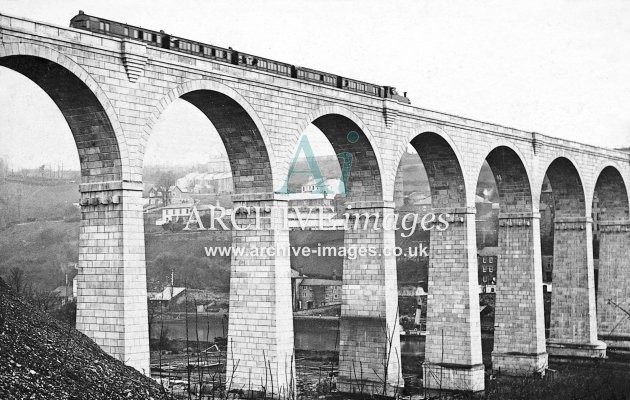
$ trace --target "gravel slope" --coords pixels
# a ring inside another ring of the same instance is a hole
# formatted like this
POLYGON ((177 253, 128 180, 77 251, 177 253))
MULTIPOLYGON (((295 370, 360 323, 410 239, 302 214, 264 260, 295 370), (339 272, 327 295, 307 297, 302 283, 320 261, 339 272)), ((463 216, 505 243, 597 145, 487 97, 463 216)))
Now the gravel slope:
POLYGON ((39 311, 19 297, 14 295, 0 278, 0 399, 169 399, 168 395, 161 392, 161 387, 152 380, 103 352, 98 346, 83 334, 39 311))

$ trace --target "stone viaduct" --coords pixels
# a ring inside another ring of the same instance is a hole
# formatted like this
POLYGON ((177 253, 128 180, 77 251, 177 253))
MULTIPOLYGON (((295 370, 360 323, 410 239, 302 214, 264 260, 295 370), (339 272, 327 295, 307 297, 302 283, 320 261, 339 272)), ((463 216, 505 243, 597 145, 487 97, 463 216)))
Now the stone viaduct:
MULTIPOLYGON (((512 374, 528 374, 545 369, 549 354, 594 357, 605 356, 606 345, 630 347, 630 324, 608 300, 630 308, 630 223, 629 216, 630 154, 582 144, 433 111, 153 47, 137 42, 0 14, 0 65, 18 72, 34 81, 54 100, 70 126, 80 156, 82 220, 80 234, 77 327, 111 355, 144 372, 149 372, 145 258, 141 196, 143 155, 155 123, 174 100, 182 98, 200 109, 217 129, 228 152, 235 185, 234 205, 287 207, 287 198, 275 191, 283 185, 295 147, 303 130, 312 123, 326 135, 336 152, 351 152, 355 160, 348 185, 347 207, 386 215, 393 212, 394 182, 398 164, 409 142, 416 148, 429 176, 434 210, 452 215, 449 230, 431 232, 426 354, 427 386, 448 388, 481 391, 484 387, 478 295, 475 224, 475 190, 482 163, 487 160, 494 174, 500 194, 499 256, 493 369, 512 374), (545 341, 539 223, 539 202, 544 176, 548 176, 556 199, 552 323, 550 339, 545 341), (595 192, 601 208, 600 293, 595 297, 591 209, 595 192), (356 143, 348 143, 347 132, 359 133, 356 143)), ((232 350, 226 370, 234 388, 255 384, 270 373, 279 381, 277 386, 294 386, 293 339, 289 257, 278 255, 267 257, 233 256, 230 295, 229 344, 232 350)), ((394 256, 346 258, 343 271, 339 385, 343 390, 388 391, 402 384, 397 319, 396 261, 394 256)), ((278 213, 269 212, 261 230, 233 232, 234 246, 263 245, 288 246, 289 234, 278 213)), ((357 228, 345 231, 345 246, 392 246, 394 231, 357 228)))

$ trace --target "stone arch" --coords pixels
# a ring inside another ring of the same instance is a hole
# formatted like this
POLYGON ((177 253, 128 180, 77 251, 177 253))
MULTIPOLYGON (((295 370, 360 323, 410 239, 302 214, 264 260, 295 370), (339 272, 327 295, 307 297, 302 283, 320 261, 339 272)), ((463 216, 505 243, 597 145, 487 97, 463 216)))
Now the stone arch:
POLYGON ((262 122, 253 108, 240 94, 233 89, 217 81, 204 79, 185 82, 172 89, 159 100, 145 126, 141 149, 143 156, 154 125, 166 108, 174 101, 179 98, 187 101, 199 109, 213 124, 219 133, 227 151, 233 176, 235 193, 239 194, 250 193, 272 193, 275 185, 272 165, 276 165, 270 139, 262 122))
POLYGON ((587 195, 582 174, 577 167, 577 163, 568 156, 564 154, 551 160, 546 169, 546 175, 548 179, 553 199, 553 265, 552 278, 553 286, 550 317, 550 331, 547 349, 550 354, 565 354, 566 346, 575 346, 571 354, 576 356, 601 357, 606 355, 606 345, 597 340, 597 329, 594 280, 593 245, 591 207, 587 202, 587 195))
POLYGON ((20 73, 33 81, 53 100, 66 120, 73 135, 80 159, 82 188, 81 225, 79 229, 79 270, 77 286, 77 329, 90 337, 106 352, 140 371, 149 371, 149 355, 146 302, 136 301, 146 297, 144 255, 142 221, 141 191, 135 189, 136 185, 123 185, 134 180, 128 145, 114 108, 105 93, 88 72, 71 59, 48 47, 26 43, 0 44, 0 65, 20 73), (102 324, 104 317, 109 323, 102 324))
MULTIPOLYGON (((472 295, 471 287, 477 287, 476 274, 471 272, 476 268, 476 258, 470 249, 475 247, 474 225, 475 215, 467 205, 467 191, 462 159, 452 140, 437 126, 427 124, 415 127, 404 143, 397 144, 394 167, 394 174, 400 174, 403 156, 409 143, 415 149, 427 175, 431 198, 432 209, 425 214, 412 208, 411 214, 447 219, 449 223, 446 229, 428 229, 429 250, 427 278, 426 336, 424 369, 429 372, 425 384, 428 388, 447 387, 451 389, 470 388, 483 389, 483 369, 478 367, 481 363, 481 349, 479 311, 479 300, 477 294, 472 295), (446 379, 442 381, 429 377, 439 375, 444 367, 446 379), (444 358, 441 351, 444 345, 454 350, 444 358)), ((408 217, 409 211, 404 208, 398 211, 408 217)), ((423 241, 427 232, 420 232, 423 241)))
POLYGON ((617 220, 628 219, 629 215, 629 205, 627 187, 622 175, 616 167, 611 165, 607 165, 600 170, 595 184, 593 198, 597 195, 599 214, 599 219, 604 220, 617 220))
POLYGON ((442 135, 433 131, 425 131, 413 137, 410 142, 417 152, 423 164, 429 180, 433 208, 465 207, 467 202, 466 199, 466 184, 459 157, 451 143, 442 135))
MULTIPOLYGON (((485 158, 494 176, 500 200, 500 208, 502 213, 521 212, 532 212, 534 209, 531 185, 530 176, 523 158, 519 151, 512 146, 505 144, 494 147, 485 158)), ((478 168, 477 181, 480 175, 482 164, 478 168)))
MULTIPOLYGON (((460 152, 452 138, 446 133, 442 127, 432 124, 423 124, 418 127, 411 130, 405 141, 401 142, 396 151, 395 160, 390 171, 390 180, 393 181, 396 177, 403 156, 409 143, 418 151, 417 145, 438 146, 444 154, 448 156, 440 161, 445 162, 447 159, 450 166, 449 172, 456 174, 451 176, 458 184, 465 188, 466 186, 466 177, 462 170, 463 163, 463 159, 460 152), (426 140, 428 142, 422 143, 426 140), (461 181, 459 175, 461 175, 461 181)), ((435 206, 444 207, 448 206, 448 202, 452 205, 460 205, 461 202, 458 194, 456 202, 450 202, 438 201, 435 206)), ((418 153, 426 169, 427 165, 424 160, 428 163, 432 161, 431 153, 423 156, 418 153)), ((461 206, 466 206, 466 198, 461 206)), ((393 190, 387 196, 393 196, 393 190)), ((464 197, 468 191, 464 189, 464 197)), ((434 179, 438 179, 436 175, 434 179)))
MULTIPOLYGON (((301 134, 311 123, 321 130, 332 146, 336 154, 348 153, 352 155, 352 161, 350 173, 346 189, 353 200, 383 200, 383 188, 382 161, 376 139, 367 126, 356 114, 346 108, 336 105, 331 105, 316 109, 300 122, 297 129, 298 134, 294 138, 290 149, 294 148, 301 134), (349 134, 354 131, 357 135, 351 138, 349 134)), ((290 157, 286 162, 285 171, 288 171, 288 165, 291 161, 290 157)), ((340 157, 340 164, 343 170, 344 162, 340 157)))
POLYGON ((45 46, 21 42, 15 43, 0 44, 0 65, 13 70, 25 76, 34 82, 47 93, 59 108, 67 122, 74 137, 79 155, 81 167, 82 183, 103 182, 120 180, 132 181, 128 148, 123 131, 111 102, 103 90, 90 74, 73 60, 51 48, 45 46))
POLYGON ((630 263, 627 250, 630 245, 630 230, 629 205, 627 185, 618 167, 608 163, 599 171, 593 191, 593 236, 594 240, 593 247, 594 258, 598 258, 599 266, 595 284, 597 292, 597 317, 598 339, 605 341, 610 348, 619 348, 625 350, 629 347, 627 339, 630 335, 630 323, 624 310, 630 305, 630 263))
POLYGON ((554 200, 554 207, 556 218, 561 217, 586 217, 591 208, 586 202, 586 194, 584 189, 582 176, 575 163, 566 156, 562 156, 554 159, 550 162, 546 169, 546 175, 549 180, 554 200))
MULTIPOLYGON (((500 370, 516 375, 529 374, 542 371, 547 367, 547 355, 545 351, 545 340, 540 249, 538 207, 534 205, 530 173, 524 159, 518 148, 506 141, 492 148, 485 158, 494 177, 499 197, 498 233, 497 242, 498 247, 492 255, 496 256, 495 336, 492 357, 492 366, 494 370, 500 370), (526 326, 519 321, 528 320, 526 326)), ((481 162, 477 182, 481 176, 481 162)))

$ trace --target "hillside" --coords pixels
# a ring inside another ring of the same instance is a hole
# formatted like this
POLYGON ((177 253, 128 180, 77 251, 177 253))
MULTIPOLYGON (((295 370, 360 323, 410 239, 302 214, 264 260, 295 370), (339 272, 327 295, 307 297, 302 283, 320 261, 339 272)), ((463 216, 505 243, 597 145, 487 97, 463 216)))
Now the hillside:
POLYGON ((8 181, 0 181, 0 230, 6 224, 23 221, 36 220, 56 220, 80 215, 77 208, 72 205, 79 201, 80 197, 77 183, 60 184, 51 186, 43 185, 35 185, 24 183, 14 182, 8 181))
POLYGON ((162 393, 159 384, 103 352, 97 345, 81 333, 41 312, 12 293, 0 279, 0 398, 5 400, 30 399, 166 399, 171 397, 162 393))
POLYGON ((157 234, 145 234, 145 249, 147 268, 147 281, 150 290, 159 290, 170 281, 172 275, 176 285, 198 289, 213 289, 220 292, 227 292, 229 288, 229 283, 231 260, 229 256, 206 257, 204 247, 229 247, 231 243, 231 232, 214 231, 188 232, 182 232, 172 233, 164 232, 157 234))
POLYGON ((76 221, 71 222, 57 221, 39 221, 14 225, 0 232, 0 276, 5 276, 11 267, 22 268, 29 282, 40 287, 45 290, 51 290, 65 283, 65 273, 70 280, 76 272, 73 266, 78 262, 78 239, 80 222, 76 221))

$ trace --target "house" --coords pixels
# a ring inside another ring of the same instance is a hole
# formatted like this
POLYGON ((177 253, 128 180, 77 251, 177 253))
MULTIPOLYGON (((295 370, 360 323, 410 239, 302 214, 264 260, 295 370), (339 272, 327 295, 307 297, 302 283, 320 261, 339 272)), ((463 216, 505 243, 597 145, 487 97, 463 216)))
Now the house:
POLYGON ((496 292, 497 272, 497 263, 499 247, 485 247, 478 251, 478 280, 481 293, 492 293, 496 292))
POLYGON ((197 172, 192 172, 177 180, 176 186, 182 190, 186 190, 188 195, 201 194, 224 195, 233 193, 233 180, 231 172, 227 171, 197 172))
POLYGON ((170 204, 190 204, 194 202, 188 190, 177 185, 175 185, 170 187, 168 191, 169 201, 170 204))
POLYGON ((311 177, 308 182, 307 182, 301 186, 301 193, 312 193, 318 191, 325 191, 323 182, 319 183, 316 181, 311 177))
POLYGON ((160 292, 147 292, 147 298, 150 304, 166 307, 168 307, 171 301, 175 300, 179 297, 183 295, 186 289, 185 287, 178 287, 168 286, 160 292))
MULTIPOLYGON (((66 278, 67 285, 63 286, 59 286, 52 291, 53 296, 58 297, 62 306, 71 302, 76 301, 77 295, 77 284, 78 276, 73 277, 71 286, 66 278)), ((73 266, 76 270, 76 263, 69 263, 68 262, 69 266, 73 266)))
POLYGON ((331 305, 340 304, 341 302, 341 290, 342 284, 341 280, 305 278, 301 282, 297 289, 298 293, 298 310, 309 309, 331 305))
POLYGON ((215 172, 204 174, 194 179, 194 193, 203 194, 210 194, 221 195, 233 193, 233 180, 231 172, 215 172))
POLYGON ((475 204, 476 210, 476 238, 478 246, 483 248, 484 247, 496 245, 498 239, 499 217, 499 204, 491 202, 486 195, 489 191, 486 189, 484 192, 484 196, 476 195, 476 200, 475 204))
POLYGON ((75 300, 75 296, 73 293, 73 287, 69 286, 59 286, 52 291, 53 296, 57 297, 60 301, 61 306, 62 306, 75 300))
POLYGON ((306 194, 315 192, 319 194, 323 194, 332 195, 332 197, 337 194, 341 194, 345 193, 345 186, 343 181, 339 179, 333 178, 328 178, 320 182, 316 180, 311 176, 307 182, 301 186, 301 193, 306 194))
POLYGON ((167 193, 164 187, 158 186, 154 186, 149 189, 148 194, 148 200, 149 198, 148 204, 155 206, 162 206, 167 199, 167 193))
POLYGON ((226 172, 230 173, 231 169, 228 157, 226 153, 220 150, 217 150, 210 153, 209 156, 210 159, 206 165, 207 172, 226 172))
POLYGON ((403 284, 398 286, 398 297, 418 297, 426 294, 423 288, 420 284, 403 284))
POLYGON ((156 221, 156 225, 163 225, 169 222, 174 221, 178 221, 181 219, 179 218, 186 219, 189 217, 193 204, 184 203, 186 204, 172 204, 168 206, 162 208, 162 217, 156 221))
POLYGON ((418 282, 417 284, 407 284, 399 285, 398 290, 399 304, 406 304, 406 307, 400 307, 399 313, 402 319, 407 318, 409 322, 413 322, 413 327, 407 323, 402 324, 404 328, 412 329, 417 326, 422 326, 421 319, 424 310, 426 311, 427 292, 423 288, 422 282, 418 282), (408 298, 408 301, 404 301, 400 298, 408 298), (412 315, 414 319, 410 319, 412 315))
POLYGON ((292 296, 293 310, 297 310, 299 305, 299 288, 302 282, 307 276, 303 274, 299 271, 295 269, 291 268, 291 278, 292 296))

